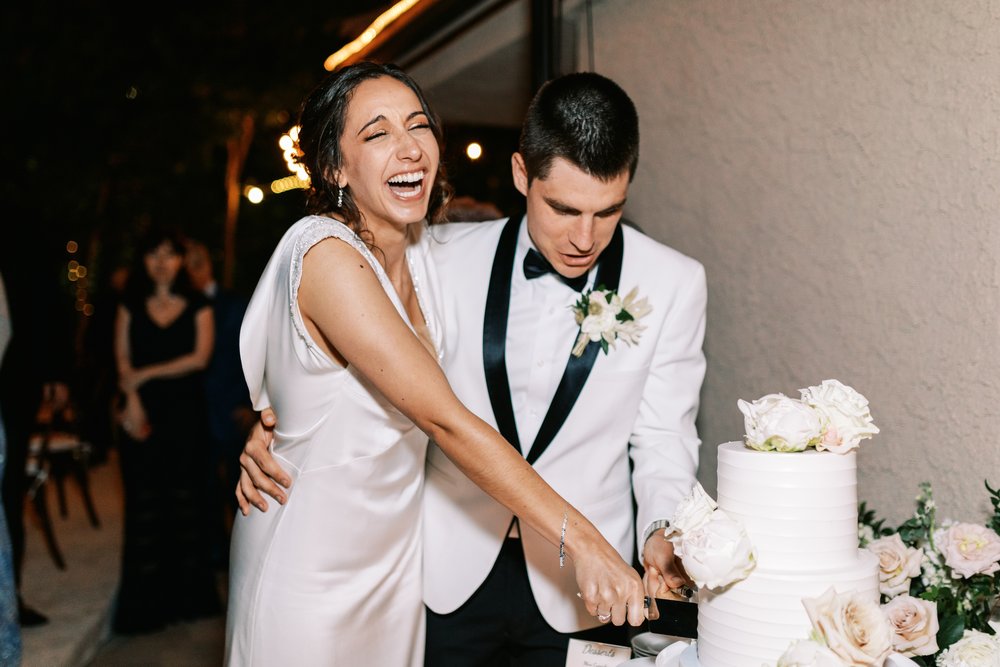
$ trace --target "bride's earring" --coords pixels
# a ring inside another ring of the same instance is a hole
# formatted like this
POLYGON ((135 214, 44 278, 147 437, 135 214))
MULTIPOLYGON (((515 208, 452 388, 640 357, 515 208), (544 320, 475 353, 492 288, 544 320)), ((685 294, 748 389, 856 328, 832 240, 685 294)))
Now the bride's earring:
POLYGON ((338 187, 338 192, 337 207, 338 209, 342 208, 343 204, 343 188, 339 186, 338 187))

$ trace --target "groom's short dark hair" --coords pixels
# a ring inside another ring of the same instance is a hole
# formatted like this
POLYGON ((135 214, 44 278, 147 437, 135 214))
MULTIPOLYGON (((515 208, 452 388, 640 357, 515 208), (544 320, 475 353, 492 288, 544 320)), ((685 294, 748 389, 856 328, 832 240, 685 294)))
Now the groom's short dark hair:
POLYGON ((620 86, 606 77, 592 72, 581 72, 563 75, 547 82, 537 92, 528 109, 520 136, 519 151, 524 160, 529 182, 535 178, 546 179, 554 158, 563 158, 588 174, 605 181, 615 178, 627 169, 631 180, 637 167, 639 146, 638 116, 633 102, 620 86))

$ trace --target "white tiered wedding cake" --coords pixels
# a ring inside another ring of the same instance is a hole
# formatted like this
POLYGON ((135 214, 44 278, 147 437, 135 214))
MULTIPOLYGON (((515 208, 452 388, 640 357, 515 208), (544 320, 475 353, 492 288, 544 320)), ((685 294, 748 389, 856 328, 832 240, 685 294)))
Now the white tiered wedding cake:
POLYGON ((841 593, 857 591, 877 602, 879 598, 878 558, 872 553, 858 548, 858 506, 856 484, 856 452, 838 454, 813 450, 789 453, 757 451, 739 442, 729 442, 718 446, 718 508, 742 523, 757 552, 757 564, 748 577, 717 593, 705 588, 699 591, 697 655, 701 667, 739 667, 775 663, 793 641, 810 636, 811 622, 802 603, 804 597, 819 597, 831 586, 841 593))
POLYGON ((874 616, 872 641, 852 647, 805 643, 799 648, 829 651, 835 663, 854 651, 843 664, 882 665, 892 648, 889 627, 879 609, 879 558, 858 545, 857 446, 876 432, 865 397, 834 379, 820 385, 800 390, 800 400, 773 393, 752 402, 737 402, 745 418, 745 442, 727 442, 718 446, 717 501, 710 499, 699 484, 679 506, 667 534, 690 577, 699 585, 697 641, 679 657, 681 667, 741 667, 801 663, 787 655, 793 645, 810 637, 822 615, 846 608, 847 624, 866 623, 874 616))

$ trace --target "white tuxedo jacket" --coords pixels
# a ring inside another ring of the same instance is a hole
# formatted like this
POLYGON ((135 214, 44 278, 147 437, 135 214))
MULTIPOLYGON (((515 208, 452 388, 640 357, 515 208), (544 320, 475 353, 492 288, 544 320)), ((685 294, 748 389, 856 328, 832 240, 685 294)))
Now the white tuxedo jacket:
MULTIPOLYGON (((676 505, 690 490, 697 468, 699 443, 695 423, 705 366, 703 351, 707 291, 703 265, 623 224, 619 293, 623 296, 637 286, 639 298, 646 297, 653 310, 640 322, 646 327, 637 346, 618 345, 607 354, 598 353, 582 389, 552 441, 532 465, 551 486, 585 515, 631 564, 641 533, 652 520, 671 517, 676 505), (639 511, 634 525, 632 507, 633 491, 639 511)), ((511 513, 477 487, 432 443, 428 453, 424 508, 424 599, 429 608, 440 614, 453 612, 475 592, 492 568, 512 520, 511 513)), ((484 357, 484 316, 494 260, 506 219, 488 222, 448 224, 431 228, 430 254, 438 275, 435 297, 444 332, 443 367, 457 396, 475 413, 496 428, 498 422, 489 392, 484 357)), ((543 617, 555 629, 566 634, 598 625, 576 595, 578 589, 571 560, 559 568, 558 548, 524 525, 520 528, 531 588, 543 617)), ((552 361, 564 368, 575 340, 575 323, 564 341, 565 358, 552 361)), ((506 349, 507 363, 517 351, 506 349)), ((533 443, 520 443, 525 454, 533 443)), ((519 260, 511 271, 523 271, 519 260)))

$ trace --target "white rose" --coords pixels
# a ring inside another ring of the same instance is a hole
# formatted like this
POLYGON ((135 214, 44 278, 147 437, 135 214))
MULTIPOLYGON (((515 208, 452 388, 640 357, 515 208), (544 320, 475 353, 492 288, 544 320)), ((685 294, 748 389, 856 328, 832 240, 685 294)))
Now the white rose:
POLYGON ((938 656, 936 663, 937 667, 1000 667, 1000 641, 997 637, 973 630, 965 630, 963 637, 949 647, 938 656))
POLYGON ((935 533, 934 540, 937 548, 944 557, 946 565, 951 568, 954 578, 968 578, 976 574, 992 574, 1000 570, 1000 537, 992 530, 984 526, 968 523, 958 523, 935 533))
POLYGON ((893 646, 895 651, 905 656, 918 656, 931 655, 940 650, 935 638, 939 628, 936 603, 905 594, 896 597, 882 607, 893 631, 893 646))
POLYGON ((750 403, 740 399, 737 404, 744 417, 747 447, 763 451, 796 452, 802 451, 818 442, 822 434, 823 424, 821 417, 817 412, 801 401, 778 393, 764 396, 750 403))
POLYGON ((686 573, 700 588, 719 589, 746 578, 756 565, 756 553, 750 540, 741 523, 732 519, 721 510, 716 510, 708 522, 696 530, 682 533, 678 536, 670 538, 675 547, 675 553, 681 560, 686 573))
POLYGON ((707 493, 700 483, 696 481, 690 493, 678 504, 667 532, 668 538, 671 534, 692 532, 707 524, 718 505, 707 493))
POLYGON ((819 385, 800 390, 802 400, 820 412, 824 422, 824 432, 822 440, 816 446, 817 450, 827 450, 837 453, 845 453, 858 447, 861 440, 869 438, 880 431, 873 423, 867 399, 851 387, 845 385, 834 379, 827 379, 819 385))
POLYGON ((872 541, 867 545, 867 549, 876 554, 879 558, 880 569, 879 573, 880 583, 880 593, 888 597, 892 597, 909 591, 911 579, 920 575, 923 555, 919 549, 906 547, 898 533, 887 537, 883 537, 872 541))
POLYGON ((814 628, 822 636, 830 650, 840 657, 847 665, 861 667, 881 666, 892 649, 892 632, 887 619, 876 601, 854 592, 839 595, 832 586, 821 597, 804 599, 803 603, 814 628))
POLYGON ((798 640, 789 646, 778 660, 777 667, 843 667, 843 663, 838 656, 825 646, 811 640, 798 640))

